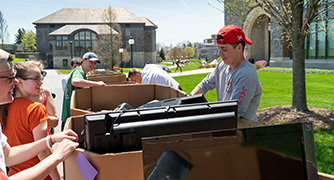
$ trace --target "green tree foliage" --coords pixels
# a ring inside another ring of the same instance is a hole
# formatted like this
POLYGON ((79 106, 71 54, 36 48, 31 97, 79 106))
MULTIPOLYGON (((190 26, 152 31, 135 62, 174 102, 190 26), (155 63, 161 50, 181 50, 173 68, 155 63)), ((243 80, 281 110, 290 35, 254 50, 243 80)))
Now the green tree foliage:
POLYGON ((185 51, 187 55, 187 58, 193 58, 195 54, 195 53, 194 49, 190 46, 188 46, 182 51, 185 51))
POLYGON ((159 52, 159 56, 164 60, 166 60, 165 53, 164 49, 162 47, 159 52))
POLYGON ((116 22, 117 16, 116 12, 115 14, 115 10, 110 7, 106 9, 105 8, 104 18, 103 16, 104 21, 103 25, 104 25, 101 30, 102 31, 108 33, 98 35, 97 39, 95 42, 94 51, 98 54, 99 58, 103 61, 105 65, 112 67, 113 66, 124 62, 129 59, 129 56, 127 51, 125 47, 124 50, 122 54, 122 61, 120 55, 119 48, 123 46, 122 37, 122 33, 120 25, 116 22))
POLYGON ((169 50, 168 54, 168 58, 171 60, 180 59, 181 54, 180 53, 178 47, 176 47, 172 48, 171 50, 169 50))
POLYGON ((20 28, 19 27, 18 32, 19 33, 15 34, 15 44, 21 44, 22 43, 22 39, 24 32, 25 34, 25 29, 24 28, 20 28))
POLYGON ((0 10, 0 40, 2 45, 2 49, 4 49, 4 43, 6 39, 7 39, 9 35, 7 30, 8 28, 7 22, 5 18, 4 20, 4 15, 0 10))
POLYGON ((21 43, 24 47, 24 51, 29 52, 35 52, 37 50, 36 45, 36 41, 34 33, 30 30, 29 30, 25 32, 24 32, 22 36, 21 43))

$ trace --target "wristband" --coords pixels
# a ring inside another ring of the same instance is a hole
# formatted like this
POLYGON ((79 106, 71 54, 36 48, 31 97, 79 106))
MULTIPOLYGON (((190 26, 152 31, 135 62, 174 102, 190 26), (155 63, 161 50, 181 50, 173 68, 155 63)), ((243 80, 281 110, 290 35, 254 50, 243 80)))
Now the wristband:
POLYGON ((52 141, 52 135, 49 135, 50 137, 51 146, 55 145, 54 144, 52 141))
POLYGON ((46 139, 46 144, 49 149, 52 147, 50 147, 49 138, 51 136, 47 136, 46 139))

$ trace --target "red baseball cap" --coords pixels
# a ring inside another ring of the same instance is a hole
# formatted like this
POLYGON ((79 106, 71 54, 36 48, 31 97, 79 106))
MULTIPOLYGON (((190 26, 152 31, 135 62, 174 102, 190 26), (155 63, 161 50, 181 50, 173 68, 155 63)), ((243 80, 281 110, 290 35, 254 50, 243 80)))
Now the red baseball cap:
POLYGON ((228 25, 222 28, 221 28, 217 34, 216 41, 217 39, 217 44, 230 44, 238 42, 243 41, 251 46, 252 42, 250 39, 246 38, 244 33, 241 28, 237 27, 239 26, 232 25, 228 25), (222 39, 218 39, 218 37, 220 34, 223 38, 222 39))

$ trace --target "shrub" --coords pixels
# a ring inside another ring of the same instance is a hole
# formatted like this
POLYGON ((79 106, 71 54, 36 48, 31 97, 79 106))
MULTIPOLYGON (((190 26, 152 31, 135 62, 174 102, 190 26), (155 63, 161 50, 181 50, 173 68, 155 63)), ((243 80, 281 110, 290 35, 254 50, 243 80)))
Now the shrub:
POLYGON ((255 61, 254 66, 257 68, 255 69, 259 69, 265 67, 267 63, 265 60, 258 60, 260 61, 255 61))

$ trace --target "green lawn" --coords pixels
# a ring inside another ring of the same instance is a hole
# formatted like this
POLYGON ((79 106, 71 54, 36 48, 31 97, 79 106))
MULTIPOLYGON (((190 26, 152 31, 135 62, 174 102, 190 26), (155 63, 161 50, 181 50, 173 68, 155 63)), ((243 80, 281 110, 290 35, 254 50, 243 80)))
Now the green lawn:
MULTIPOLYGON (((291 69, 265 68, 258 71, 259 78, 262 86, 262 95, 259 109, 275 106, 286 105, 292 105, 292 76, 291 69)), ((306 90, 308 107, 316 107, 334 110, 334 71, 326 70, 307 70, 306 79, 306 90)), ((316 152, 318 171, 334 175, 334 131, 314 131, 314 135, 316 152)), ((207 74, 198 74, 196 75, 182 76, 174 77, 174 79, 178 81, 185 92, 190 93, 192 90, 207 74)), ((205 95, 206 99, 211 102, 217 101, 216 90, 209 92, 205 95)))
POLYGON ((25 61, 25 58, 16 58, 15 55, 12 55, 14 59, 13 62, 14 65, 16 62, 20 62, 25 61))

